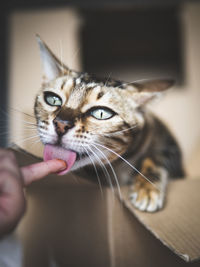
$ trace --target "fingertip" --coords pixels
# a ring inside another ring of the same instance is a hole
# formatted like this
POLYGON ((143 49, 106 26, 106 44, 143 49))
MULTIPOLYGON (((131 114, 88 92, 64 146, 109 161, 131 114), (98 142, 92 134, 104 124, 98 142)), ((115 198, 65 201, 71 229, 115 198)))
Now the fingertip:
POLYGON ((55 159, 56 163, 57 161, 58 167, 60 165, 59 171, 63 170, 67 168, 67 163, 63 160, 59 159, 55 159))
POLYGON ((45 161, 46 165, 47 163, 48 165, 49 166, 52 173, 54 173, 65 170, 67 168, 67 164, 64 160, 58 159, 53 159, 51 160, 45 161))

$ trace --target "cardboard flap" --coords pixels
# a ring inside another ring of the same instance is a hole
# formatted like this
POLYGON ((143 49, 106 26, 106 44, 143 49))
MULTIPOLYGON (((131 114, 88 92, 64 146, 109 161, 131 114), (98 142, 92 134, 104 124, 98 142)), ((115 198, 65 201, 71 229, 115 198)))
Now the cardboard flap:
MULTIPOLYGON (((166 202, 163 210, 153 213, 148 213, 139 211, 134 208, 129 199, 129 192, 130 188, 127 186, 121 188, 124 204, 138 219, 146 228, 152 232, 154 236, 160 240, 161 242, 186 261, 192 261, 200 258, 200 196, 199 192, 200 186, 200 179, 182 179, 180 180, 176 180, 169 183, 166 202)), ((59 179, 55 179, 55 175, 49 175, 47 179, 43 179, 41 182, 42 185, 51 185, 56 183, 60 185, 64 184, 68 186, 94 186, 96 189, 96 185, 82 178, 77 178, 77 176, 70 172, 70 175, 66 175, 63 177, 59 177, 59 179)), ((14 151, 20 166, 34 163, 40 161, 40 159, 16 147, 12 150, 14 151)), ((37 185, 40 181, 36 183, 37 185)))
POLYGON ((199 192, 200 186, 200 179, 185 179, 181 180, 171 181, 168 187, 167 198, 164 209, 158 212, 152 213, 148 213, 139 211, 134 208, 129 199, 128 195, 130 189, 127 187, 122 188, 122 192, 125 205, 139 220, 145 227, 149 230, 165 245, 186 261, 192 261, 200 258, 200 196, 199 192))

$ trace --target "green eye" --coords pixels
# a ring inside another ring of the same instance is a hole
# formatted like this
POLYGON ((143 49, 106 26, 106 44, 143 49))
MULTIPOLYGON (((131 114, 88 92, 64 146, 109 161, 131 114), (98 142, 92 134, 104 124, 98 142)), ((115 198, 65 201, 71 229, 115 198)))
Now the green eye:
POLYGON ((109 119, 115 115, 115 114, 116 113, 111 110, 107 108, 99 107, 101 108, 96 108, 92 110, 90 114, 95 118, 99 120, 104 120, 109 119))
POLYGON ((45 92, 44 94, 44 98, 46 103, 51 106, 61 106, 62 104, 62 99, 57 95, 51 92, 45 92))

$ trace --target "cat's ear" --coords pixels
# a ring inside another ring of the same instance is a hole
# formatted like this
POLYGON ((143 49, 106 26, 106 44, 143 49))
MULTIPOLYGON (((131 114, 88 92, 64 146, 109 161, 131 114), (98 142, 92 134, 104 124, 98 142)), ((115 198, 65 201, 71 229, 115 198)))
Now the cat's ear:
POLYGON ((43 67, 44 75, 44 81, 48 82, 49 81, 54 79, 62 75, 65 75, 69 73, 70 71, 53 53, 48 47, 41 39, 39 35, 36 35, 36 38, 39 45, 40 50, 40 54, 43 67))
POLYGON ((140 106, 145 104, 151 100, 158 96, 160 96, 161 93, 171 87, 175 84, 175 81, 170 79, 159 79, 157 80, 147 80, 137 81, 133 83, 132 84, 136 90, 133 95, 134 99, 135 102, 140 106))

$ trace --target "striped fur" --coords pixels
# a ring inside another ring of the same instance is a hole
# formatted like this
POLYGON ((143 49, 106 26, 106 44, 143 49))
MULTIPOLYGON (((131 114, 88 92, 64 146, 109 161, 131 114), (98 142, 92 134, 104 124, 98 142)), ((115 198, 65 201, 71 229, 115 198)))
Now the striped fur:
POLYGON ((162 208, 164 200, 165 190, 168 178, 180 176, 184 174, 181 161, 181 154, 177 145, 172 136, 164 125, 147 110, 146 103, 152 99, 158 96, 165 90, 172 85, 172 80, 163 80, 143 81, 132 83, 131 84, 111 79, 99 79, 91 76, 86 73, 82 73, 71 70, 61 63, 43 42, 38 38, 45 74, 45 78, 43 82, 42 87, 36 98, 35 105, 35 115, 37 120, 39 136, 44 144, 51 144, 58 145, 76 152, 78 156, 72 170, 77 170, 81 167, 84 167, 80 175, 94 178, 94 171, 98 172, 101 182, 112 185, 118 183, 118 180, 120 184, 132 183, 132 190, 130 193, 131 200, 134 205, 141 210, 152 212, 162 208), (60 106, 50 106, 44 99, 44 95, 49 93, 57 95, 62 103, 60 106), (93 110, 103 109, 111 111, 113 115, 107 119, 98 119, 91 115, 93 110), (67 121, 71 125, 65 133, 63 128, 58 130, 59 124, 67 121), (126 160, 131 164, 132 168, 128 169, 126 160), (55 119, 59 122, 55 128, 55 119), (114 170, 110 167, 112 162, 114 170), (94 170, 91 164, 95 164, 94 170), (116 175, 113 172, 115 169, 116 175))

